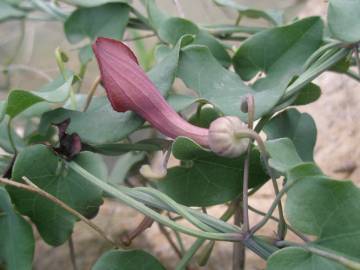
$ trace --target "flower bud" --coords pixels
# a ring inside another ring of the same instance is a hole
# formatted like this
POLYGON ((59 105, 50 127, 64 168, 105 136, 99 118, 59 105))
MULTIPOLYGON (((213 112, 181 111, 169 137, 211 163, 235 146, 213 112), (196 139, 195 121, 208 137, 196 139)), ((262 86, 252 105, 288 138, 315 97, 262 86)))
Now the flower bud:
POLYGON ((229 157, 231 158, 240 156, 247 151, 250 139, 241 135, 242 132, 248 130, 247 125, 243 122, 237 117, 233 116, 228 116, 224 117, 221 117, 215 120, 210 124, 209 131, 209 146, 212 151, 220 156, 229 157))

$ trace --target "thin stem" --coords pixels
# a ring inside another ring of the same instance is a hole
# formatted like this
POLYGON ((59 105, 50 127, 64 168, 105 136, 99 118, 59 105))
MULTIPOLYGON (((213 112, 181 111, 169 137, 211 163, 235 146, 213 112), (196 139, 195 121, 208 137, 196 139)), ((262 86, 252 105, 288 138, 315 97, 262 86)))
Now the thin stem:
POLYGON ((358 70, 359 76, 360 74, 360 63, 359 52, 358 45, 355 45, 354 47, 354 51, 356 63, 358 70))
POLYGON ((357 73, 349 69, 349 70, 344 73, 347 75, 353 79, 354 79, 359 82, 360 82, 360 75, 357 73))
MULTIPOLYGON (((282 203, 280 199, 278 202, 278 207, 279 219, 277 235, 279 240, 283 240, 285 238, 286 232, 286 227, 287 227, 283 211, 282 203)), ((274 177, 270 168, 268 170, 270 171, 271 175, 272 182, 274 190, 276 197, 279 193, 279 190, 276 179, 274 177)))
POLYGON ((216 242, 214 241, 209 241, 206 245, 201 252, 197 261, 200 267, 201 266, 205 266, 207 263, 209 259, 214 247, 216 242))
MULTIPOLYGON (((245 269, 245 247, 243 243, 242 242, 238 242, 233 244, 233 270, 241 270, 245 269)), ((242 220, 243 222, 244 223, 242 214, 243 215, 242 210, 243 212, 243 207, 241 207, 241 202, 240 200, 239 205, 240 205, 236 211, 234 217, 234 224, 239 226, 242 220)), ((244 168, 247 166, 248 169, 248 162, 245 161, 244 168)), ((248 161, 248 156, 247 159, 248 161)))
POLYGON ((77 84, 76 87, 75 91, 76 93, 80 92, 83 81, 87 68, 87 64, 81 64, 80 69, 78 75, 79 79, 80 79, 77 84))
POLYGON ((227 34, 239 33, 254 34, 267 29, 269 28, 259 27, 244 26, 230 25, 204 25, 200 27, 206 31, 215 36, 222 36, 225 38, 227 34))
POLYGON ((154 189, 152 189, 139 187, 135 189, 137 190, 144 191, 149 194, 164 202, 172 208, 180 215, 182 216, 191 223, 195 226, 205 231, 212 231, 216 232, 214 229, 200 221, 195 217, 188 211, 187 211, 186 207, 182 206, 178 204, 173 200, 169 198, 164 194, 154 189))
MULTIPOLYGON (((200 238, 196 240, 190 248, 185 254, 177 265, 176 268, 176 270, 184 269, 188 264, 191 259, 206 240, 207 239, 202 239, 200 238)), ((236 204, 233 202, 232 202, 225 212, 220 218, 222 220, 227 221, 233 215, 236 210, 236 204)))
POLYGON ((29 66, 18 64, 12 64, 6 67, 2 66, 0 66, 0 69, 2 72, 7 71, 11 71, 22 70, 26 71, 31 72, 38 75, 40 77, 41 77, 50 82, 53 79, 48 74, 40 70, 29 66))
POLYGON ((354 270, 360 270, 360 263, 347 258, 346 257, 335 254, 321 248, 311 245, 305 245, 292 242, 288 241, 281 241, 277 242, 278 247, 279 246, 288 246, 297 247, 314 254, 328 259, 336 262, 344 266, 349 269, 354 270))
POLYGON ((154 222, 154 220, 146 216, 144 218, 138 226, 133 230, 126 234, 121 237, 121 242, 126 246, 130 246, 133 240, 147 229, 151 227, 154 222))
POLYGON ((90 91, 87 97, 83 111, 84 113, 87 110, 92 100, 98 86, 101 82, 101 76, 99 75, 94 81, 90 89, 90 91))
POLYGON ((123 192, 124 189, 129 190, 128 188, 122 187, 121 189, 117 189, 106 183, 90 173, 74 162, 68 162, 68 166, 81 175, 90 182, 104 191, 113 196, 127 205, 150 217, 156 221, 174 229, 184 233, 190 235, 201 238, 216 240, 227 241, 242 241, 243 236, 240 232, 236 233, 218 233, 195 230, 183 225, 174 222, 168 218, 163 216, 157 212, 140 202, 144 198, 138 198, 136 200, 129 196, 130 192, 128 193, 123 192))
POLYGON ((250 234, 252 235, 254 234, 260 229, 264 226, 271 217, 278 204, 281 200, 282 196, 298 181, 295 180, 290 183, 288 183, 284 186, 282 190, 278 192, 278 193, 270 208, 265 215, 262 220, 250 229, 250 234))
POLYGON ((304 71, 308 69, 324 52, 335 47, 339 47, 341 43, 340 41, 335 41, 337 42, 332 42, 320 47, 320 48, 315 51, 307 60, 304 65, 303 69, 304 71))
MULTIPOLYGON (((287 223, 287 228, 291 231, 301 239, 305 242, 309 242, 311 240, 308 237, 303 234, 299 232, 291 226, 288 224, 287 223)), ((266 214, 266 213, 259 210, 249 205, 249 210, 253 212, 262 216, 265 216, 266 214)), ((274 220, 274 221, 278 222, 280 221, 277 217, 271 216, 270 215, 270 219, 274 220)))
POLYGON ((239 25, 240 22, 242 18, 242 14, 239 12, 235 22, 236 27, 238 25, 239 25))
POLYGON ((182 253, 176 245, 171 237, 169 233, 166 229, 162 224, 158 223, 159 229, 160 231, 164 236, 167 240, 170 245, 174 251, 175 253, 179 258, 180 260, 182 257, 182 253))
POLYGON ((70 257, 71 262, 73 267, 73 270, 77 270, 78 269, 77 267, 76 260, 75 249, 72 235, 70 235, 68 242, 70 257))
MULTIPOLYGON (((31 192, 35 193, 51 201, 70 213, 77 217, 93 229, 101 236, 110 244, 114 247, 118 247, 118 244, 117 244, 107 236, 106 235, 98 226, 78 212, 54 196, 47 192, 39 188, 34 186, 34 184, 30 185, 23 184, 18 182, 2 178, 0 178, 0 183, 11 186, 31 192)), ((26 178, 27 181, 31 181, 30 180, 26 178)))
MULTIPOLYGON (((248 129, 238 133, 237 136, 242 137, 247 137, 253 139, 257 142, 261 157, 265 165, 267 171, 272 181, 276 197, 278 195, 279 191, 276 180, 276 178, 270 166, 269 165, 268 161, 270 157, 267 151, 264 143, 262 139, 259 134, 254 131, 250 129, 248 129)), ((283 239, 284 235, 286 232, 286 225, 285 218, 283 213, 283 209, 281 201, 277 201, 278 205, 279 216, 280 220, 278 230, 278 235, 280 239, 283 239)), ((247 192, 246 195, 247 197, 247 192)))
POLYGON ((184 255, 180 261, 176 266, 175 270, 182 270, 186 268, 191 259, 202 245, 206 240, 207 239, 199 238, 192 244, 192 245, 190 248, 184 255))

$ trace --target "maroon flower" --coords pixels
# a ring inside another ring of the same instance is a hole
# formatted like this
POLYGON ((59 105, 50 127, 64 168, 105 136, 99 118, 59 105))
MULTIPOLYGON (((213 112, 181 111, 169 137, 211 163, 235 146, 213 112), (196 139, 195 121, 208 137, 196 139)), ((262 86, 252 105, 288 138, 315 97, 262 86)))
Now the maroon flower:
POLYGON ((174 138, 181 136, 189 137, 198 143, 204 146, 208 146, 208 129, 200 128, 189 123, 182 118, 173 110, 153 84, 138 64, 136 57, 130 49, 122 42, 106 38, 98 38, 93 45, 93 49, 95 53, 100 69, 102 82, 106 90, 109 99, 114 109, 119 112, 124 112, 130 110, 135 112, 149 122, 158 130, 165 135, 174 138))

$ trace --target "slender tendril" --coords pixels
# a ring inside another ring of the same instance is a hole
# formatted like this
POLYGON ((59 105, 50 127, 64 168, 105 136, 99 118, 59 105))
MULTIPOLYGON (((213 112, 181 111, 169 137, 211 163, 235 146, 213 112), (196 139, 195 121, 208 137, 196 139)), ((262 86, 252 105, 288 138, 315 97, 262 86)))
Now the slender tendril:
POLYGON ((87 97, 83 111, 85 112, 88 108, 91 102, 96 91, 98 86, 101 82, 101 76, 98 76, 94 81, 90 89, 89 93, 87 97))

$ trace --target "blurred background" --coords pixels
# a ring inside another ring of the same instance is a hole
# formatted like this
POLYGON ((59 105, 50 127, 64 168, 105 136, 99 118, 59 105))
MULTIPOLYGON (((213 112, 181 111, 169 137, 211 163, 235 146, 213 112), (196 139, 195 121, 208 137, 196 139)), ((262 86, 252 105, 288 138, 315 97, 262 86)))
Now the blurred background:
MULTIPOLYGON (((328 72, 319 77, 316 82, 321 88, 323 93, 320 99, 310 105, 298 107, 300 110, 311 114, 315 121, 318 129, 318 136, 315 151, 316 162, 326 174, 342 179, 350 179, 360 184, 360 149, 358 145, 360 141, 359 109, 360 99, 360 84, 343 75, 328 72)), ((22 89, 35 90, 59 74, 55 60, 54 51, 58 46, 70 56, 69 66, 75 70, 79 70, 80 66, 77 54, 81 44, 75 47, 66 41, 62 23, 54 21, 42 21, 34 20, 23 23, 15 20, 0 24, 0 68, 2 72, 11 61, 8 73, 0 72, 0 99, 4 99, 10 89, 22 89)), ((109 201, 103 205, 99 214, 94 221, 108 233, 117 237, 140 222, 143 216, 123 205, 109 201)), ((239 3, 256 8, 267 8, 285 10, 288 21, 296 17, 302 18, 306 16, 317 15, 325 17, 327 5, 325 0, 238 0, 239 3)), ((236 21, 237 14, 227 9, 214 5, 211 0, 178 0, 186 18, 202 24, 229 23, 236 21)), ((89 269, 95 260, 108 246, 87 227, 79 222, 76 226, 74 238, 76 254, 79 269, 89 269)), ((178 259, 157 226, 153 226, 133 242, 132 248, 143 248, 159 258, 169 269, 173 268, 178 259)), ((68 245, 53 248, 47 245, 37 236, 38 241, 35 258, 34 269, 71 269, 68 245)), ((228 243, 217 243, 209 263, 204 269, 231 269, 232 245, 228 243)), ((266 184, 256 195, 250 198, 250 205, 262 210, 266 211, 273 199, 272 189, 266 184)), ((92 83, 98 74, 97 64, 93 60, 89 65, 80 92, 87 93, 92 83)), ((264 269, 265 263, 247 251, 246 270, 264 269)), ((144 68, 150 67, 152 60, 151 54, 156 39, 148 38, 142 44, 149 59, 142 61, 144 68)), ((157 4, 166 12, 177 17, 178 10, 175 6, 173 0, 157 0, 157 4)), ((244 20, 241 24, 257 26, 267 24, 264 20, 244 20)), ((219 206, 209 208, 211 214, 217 215, 224 210, 219 206)), ((144 49, 133 43, 129 43, 138 54, 144 54, 144 49)), ((125 32, 125 38, 142 33, 125 32)), ((138 0, 134 0, 140 11, 144 11, 138 0)), ((251 215, 252 222, 259 220, 259 216, 251 215)), ((190 237, 185 239, 188 246, 194 240, 190 237)), ((272 228, 267 228, 266 234, 272 233, 272 228)))

